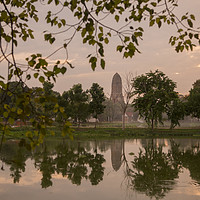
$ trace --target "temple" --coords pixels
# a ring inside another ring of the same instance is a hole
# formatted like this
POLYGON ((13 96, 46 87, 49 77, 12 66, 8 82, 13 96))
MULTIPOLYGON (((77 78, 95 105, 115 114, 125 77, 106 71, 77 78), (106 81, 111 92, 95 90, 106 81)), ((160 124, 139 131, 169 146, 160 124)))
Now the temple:
POLYGON ((111 96, 111 100, 115 103, 119 102, 123 102, 124 101, 122 93, 122 80, 119 74, 118 73, 114 73, 116 74, 114 75, 112 81, 111 96))

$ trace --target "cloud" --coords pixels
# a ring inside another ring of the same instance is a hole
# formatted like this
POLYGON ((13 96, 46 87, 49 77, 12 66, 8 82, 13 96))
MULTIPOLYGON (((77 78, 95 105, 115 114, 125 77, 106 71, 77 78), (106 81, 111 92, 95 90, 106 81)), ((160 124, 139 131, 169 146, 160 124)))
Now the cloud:
POLYGON ((200 50, 200 46, 196 46, 198 47, 194 47, 193 51, 191 51, 187 52, 187 56, 188 54, 190 58, 193 59, 197 59, 198 58, 199 59, 200 50))
POLYGON ((96 72, 98 71, 92 72, 94 71, 87 73, 81 73, 70 75, 68 75, 68 78, 87 78, 91 77, 89 78, 94 77, 98 77, 102 76, 103 79, 103 75, 104 77, 106 72, 106 75, 110 74, 112 75, 116 72, 114 71, 107 71, 109 72, 102 71, 96 72))
POLYGON ((15 59, 16 57, 17 62, 22 62, 23 61, 24 62, 26 58, 33 54, 34 53, 28 52, 23 52, 15 54, 15 59))
MULTIPOLYGON (((47 59, 48 64, 53 65, 54 64, 59 60, 61 64, 66 62, 66 61, 66 59, 55 59, 57 60, 53 59, 47 59)), ((71 60, 67 60, 69 63, 72 63, 76 61, 76 59, 69 59, 71 60)))
MULTIPOLYGON (((16 61, 19 63, 23 63, 26 62, 25 59, 31 56, 33 53, 29 52, 23 52, 15 54, 16 61)), ((55 59, 54 59, 49 58, 45 60, 47 61, 49 65, 53 65, 54 64, 59 60, 61 64, 66 62, 66 59, 61 58, 55 59)), ((73 63, 77 60, 75 59, 71 59, 67 61, 70 63, 73 63)))

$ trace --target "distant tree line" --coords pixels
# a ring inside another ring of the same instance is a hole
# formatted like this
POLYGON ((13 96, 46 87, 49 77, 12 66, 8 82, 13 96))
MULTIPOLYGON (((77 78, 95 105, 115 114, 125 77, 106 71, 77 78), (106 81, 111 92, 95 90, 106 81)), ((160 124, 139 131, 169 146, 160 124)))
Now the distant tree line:
MULTIPOLYGON (((126 112, 132 112, 132 119, 136 121, 138 116, 144 120, 150 128, 154 129, 158 124, 163 124, 165 120, 170 121, 170 129, 180 125, 179 121, 184 119, 185 116, 190 116, 199 119, 200 117, 200 80, 198 80, 194 83, 192 88, 187 96, 180 95, 175 90, 177 84, 170 79, 162 72, 157 70, 154 72, 150 71, 150 72, 136 77, 129 81, 130 87, 132 88, 128 95, 134 98, 126 104, 125 111, 123 106, 119 103, 115 103, 110 99, 105 96, 103 89, 99 84, 95 83, 92 84, 91 88, 84 91, 81 84, 76 84, 70 89, 61 94, 53 90, 54 84, 49 82, 44 82, 42 87, 37 87, 29 88, 17 82, 10 82, 9 87, 10 93, 14 93, 17 95, 6 96, 4 101, 7 103, 0 105, 1 114, 1 118, 5 119, 8 123, 12 124, 19 119, 23 120, 24 115, 24 124, 28 115, 31 123, 36 127, 34 119, 36 118, 40 120, 37 125, 41 132, 45 132, 45 127, 43 127, 43 121, 47 124, 52 125, 52 123, 56 122, 62 125, 71 122, 79 127, 81 123, 89 121, 89 119, 93 118, 96 126, 96 122, 99 121, 106 122, 121 121, 126 112), (23 105, 21 99, 25 98, 30 98, 30 104, 23 105), (23 96, 29 91, 30 95, 28 96, 23 96)), ((0 91, 1 99, 4 93, 0 91)), ((30 133, 28 137, 32 137, 30 133)))
MULTIPOLYGON (((105 96, 103 90, 103 88, 94 82, 89 90, 84 91, 81 84, 77 84, 73 86, 69 91, 65 91, 61 94, 53 90, 54 84, 49 82, 44 82, 42 87, 35 87, 31 88, 25 87, 17 82, 11 82, 9 86, 10 91, 17 94, 17 99, 13 94, 11 97, 7 96, 5 100, 6 104, 10 107, 11 112, 1 112, 1 117, 5 118, 9 118, 12 125, 15 120, 18 120, 20 114, 26 115, 26 111, 31 110, 29 113, 30 119, 35 118, 42 116, 48 125, 47 119, 50 126, 53 120, 54 121, 64 124, 68 121, 71 121, 79 126, 81 122, 86 122, 89 118, 93 117, 97 121, 99 114, 103 113, 105 106, 102 104, 105 100, 105 96), (26 108, 28 109, 25 110, 19 106, 17 108, 13 106, 19 98, 23 97, 24 90, 29 91, 30 89, 30 104, 26 108), (15 116, 12 115, 12 110, 14 111, 15 108, 18 112, 13 112, 15 116), (12 118, 10 120, 10 114, 12 118)), ((4 110, 3 105, 2 104, 0 109, 3 111, 4 110)), ((3 95, 3 92, 0 92, 0 95, 3 95)))

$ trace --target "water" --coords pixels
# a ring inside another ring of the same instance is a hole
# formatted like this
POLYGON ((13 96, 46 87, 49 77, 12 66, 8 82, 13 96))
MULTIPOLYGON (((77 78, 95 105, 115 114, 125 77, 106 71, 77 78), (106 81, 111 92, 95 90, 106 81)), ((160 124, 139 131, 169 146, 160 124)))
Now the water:
POLYGON ((124 200, 132 199, 137 200, 158 199, 175 200, 173 199, 190 200, 195 200, 200 199, 200 154, 199 147, 200 139, 175 139, 171 140, 167 139, 136 139, 132 140, 116 140, 76 141, 72 142, 66 141, 49 141, 34 151, 30 152, 23 148, 18 147, 17 141, 10 141, 4 144, 1 154, 0 187, 0 192, 1 200, 8 200, 12 199, 19 200, 33 200, 37 199, 52 200, 62 200, 66 199, 73 200, 103 200, 124 200))

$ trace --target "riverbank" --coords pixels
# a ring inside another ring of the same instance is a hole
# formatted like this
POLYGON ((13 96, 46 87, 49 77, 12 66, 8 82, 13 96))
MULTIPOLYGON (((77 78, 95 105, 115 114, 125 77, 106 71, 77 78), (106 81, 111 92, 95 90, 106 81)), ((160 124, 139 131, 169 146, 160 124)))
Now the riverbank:
MULTIPOLYGON (((73 137, 76 139, 86 139, 107 138, 138 138, 143 137, 147 138, 150 137, 150 138, 154 137, 158 138, 163 137, 200 137, 200 129, 196 128, 172 129, 174 130, 166 129, 162 129, 160 128, 152 130, 147 128, 125 128, 127 129, 123 130, 120 128, 92 128, 83 127, 79 128, 73 128, 73 137)), ((12 128, 9 133, 5 136, 8 138, 17 139, 25 138, 26 137, 26 133, 27 131, 31 131, 31 128, 27 127, 15 127, 17 128, 12 128)), ((58 127, 52 127, 48 129, 46 136, 47 137, 61 138, 61 129, 58 127), (53 130, 54 134, 51 134, 53 130)))

